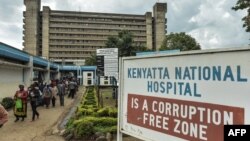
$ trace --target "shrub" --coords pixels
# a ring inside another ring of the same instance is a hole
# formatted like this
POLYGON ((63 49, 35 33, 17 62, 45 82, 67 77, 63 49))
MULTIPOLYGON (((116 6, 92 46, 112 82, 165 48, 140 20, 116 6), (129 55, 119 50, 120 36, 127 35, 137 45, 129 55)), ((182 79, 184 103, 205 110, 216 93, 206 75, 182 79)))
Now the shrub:
POLYGON ((117 130, 117 126, 116 125, 114 126, 108 127, 104 126, 106 127, 100 126, 95 126, 94 129, 95 132, 100 132, 104 133, 104 134, 109 132, 115 134, 116 134, 117 130))
POLYGON ((116 108, 109 108, 109 116, 112 117, 117 118, 118 114, 118 112, 116 108))
POLYGON ((117 129, 116 124, 117 126, 117 120, 116 118, 106 117, 85 117, 78 120, 75 120, 73 123, 75 128, 74 132, 74 136, 78 138, 79 137, 87 137, 91 135, 96 132, 100 132, 105 133, 110 132, 115 133, 117 129))
POLYGON ((13 107, 14 105, 14 100, 10 97, 7 97, 3 98, 3 99, 1 103, 5 109, 9 109, 13 107))
POLYGON ((74 126, 73 121, 74 123, 74 118, 71 117, 66 124, 66 129, 69 130, 73 128, 74 126))
POLYGON ((84 105, 96 105, 96 102, 94 101, 86 101, 85 100, 84 105))
POLYGON ((87 137, 92 135, 93 133, 94 135, 94 127, 93 123, 89 122, 85 120, 80 119, 80 121, 78 121, 74 122, 75 127, 76 127, 74 131, 74 135, 76 138, 83 137, 87 137))
POLYGON ((108 117, 109 115, 109 108, 107 107, 106 107, 99 109, 97 112, 97 116, 104 117, 108 117))
POLYGON ((78 108, 77 114, 76 115, 77 117, 84 116, 92 115, 94 111, 93 110, 92 108, 78 108))

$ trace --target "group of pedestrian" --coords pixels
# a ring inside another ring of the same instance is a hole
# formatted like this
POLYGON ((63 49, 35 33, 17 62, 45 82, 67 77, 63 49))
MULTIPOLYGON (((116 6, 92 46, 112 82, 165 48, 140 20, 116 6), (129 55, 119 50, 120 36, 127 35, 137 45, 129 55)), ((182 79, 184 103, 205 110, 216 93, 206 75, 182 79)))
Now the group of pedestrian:
MULTIPOLYGON (((18 120, 24 121, 27 116, 27 108, 28 102, 29 100, 32 110, 32 120, 30 121, 35 121, 35 119, 39 119, 40 114, 37 110, 37 107, 41 105, 46 106, 44 107, 49 108, 50 104, 51 103, 52 103, 52 107, 55 107, 57 97, 59 97, 60 105, 60 106, 64 106, 64 97, 68 92, 68 98, 72 98, 73 99, 78 89, 78 85, 74 78, 70 78, 70 79, 61 80, 61 81, 57 80, 53 80, 52 79, 51 84, 36 83, 38 82, 33 83, 27 90, 24 89, 24 85, 20 84, 19 89, 15 92, 14 99, 14 109, 13 107, 15 118, 16 116, 15 122, 20 121, 18 120)), ((0 129, 8 120, 8 113, 0 103, 0 129)))

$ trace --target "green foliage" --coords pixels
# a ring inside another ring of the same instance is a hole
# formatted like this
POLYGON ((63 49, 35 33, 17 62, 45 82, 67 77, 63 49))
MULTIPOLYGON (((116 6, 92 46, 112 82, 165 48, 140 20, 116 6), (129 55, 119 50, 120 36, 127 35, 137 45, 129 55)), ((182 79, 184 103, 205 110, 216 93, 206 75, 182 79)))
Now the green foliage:
POLYGON ((105 44, 107 46, 105 47, 112 48, 118 48, 118 44, 119 42, 117 37, 115 36, 109 36, 105 44))
POLYGON ((67 130, 71 130, 74 126, 73 124, 74 120, 75 119, 71 117, 66 124, 66 128, 67 130))
POLYGON ((97 112, 97 116, 102 117, 108 117, 109 115, 109 108, 107 107, 106 107, 99 109, 97 112))
POLYGON ((109 107, 106 107, 99 109, 96 114, 96 116, 101 117, 112 117, 116 118, 117 117, 117 113, 118 113, 116 108, 109 107))
POLYGON ((85 119, 84 117, 83 119, 77 120, 73 123, 75 127, 74 134, 74 135, 76 138, 80 137, 89 136, 93 134, 94 134, 94 128, 93 123, 86 120, 85 119))
POLYGON ((85 65, 90 66, 92 66, 97 64, 96 61, 96 54, 91 54, 91 56, 86 59, 85 64, 85 65))
POLYGON ((75 120, 73 123, 73 127, 74 125, 75 129, 74 133, 75 137, 84 137, 89 136, 95 133, 96 132, 100 132, 104 133, 111 132, 115 132, 117 130, 116 123, 117 125, 117 120, 116 118, 106 117, 85 117, 78 120, 75 120))
POLYGON ((100 132, 105 133, 109 133, 107 132, 114 134, 118 133, 117 132, 117 126, 115 126, 117 125, 113 126, 109 127, 111 126, 107 127, 99 126, 94 127, 94 130, 100 132))
POLYGON ((112 107, 106 107, 99 109, 96 104, 96 100, 95 91, 92 86, 92 88, 88 88, 84 98, 82 104, 77 107, 77 110, 74 118, 70 118, 66 125, 66 131, 74 134, 74 138, 89 138, 97 132, 101 132, 105 134, 108 132, 116 134, 117 130, 117 109, 112 107))
POLYGON ((168 35, 166 35, 162 44, 160 50, 171 50, 180 49, 180 51, 197 50, 201 49, 200 48, 200 46, 196 41, 196 40, 189 35, 188 35, 183 32, 179 33, 171 33, 168 35))
POLYGON ((134 56, 136 53, 137 52, 149 50, 146 47, 138 45, 133 45, 134 42, 133 39, 134 38, 131 32, 126 30, 125 30, 118 32, 118 36, 112 36, 108 37, 108 39, 105 44, 107 48, 118 48, 119 52, 120 53, 118 53, 120 57, 127 56, 134 56))
POLYGON ((247 28, 246 29, 246 32, 250 32, 250 0, 238 0, 235 6, 231 8, 236 11, 238 10, 242 10, 247 9, 247 13, 248 11, 247 15, 242 18, 242 19, 244 22, 243 27, 247 28))
POLYGON ((14 102, 13 98, 9 97, 4 97, 6 98, 3 98, 1 103, 2 105, 5 109, 9 109, 13 107, 14 106, 14 102))
POLYGON ((118 114, 117 108, 111 108, 110 106, 109 111, 109 117, 112 117, 117 118, 118 114))
POLYGON ((93 108, 78 108, 78 110, 76 114, 77 117, 86 116, 92 115, 94 112, 93 108))
POLYGON ((97 105, 97 101, 95 95, 94 96, 94 91, 93 87, 89 87, 87 91, 86 95, 83 101, 84 101, 83 104, 84 105, 89 105, 96 106, 97 105))

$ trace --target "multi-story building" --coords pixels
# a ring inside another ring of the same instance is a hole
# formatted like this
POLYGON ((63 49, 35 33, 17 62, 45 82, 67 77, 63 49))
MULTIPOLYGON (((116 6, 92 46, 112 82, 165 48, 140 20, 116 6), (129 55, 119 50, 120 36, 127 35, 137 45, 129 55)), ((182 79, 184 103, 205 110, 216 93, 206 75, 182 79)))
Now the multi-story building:
POLYGON ((23 0, 27 10, 23 13, 24 19, 24 51, 34 55, 38 55, 56 62, 62 62, 66 63, 69 62, 80 63, 83 61, 99 48, 103 48, 108 37, 114 35, 118 35, 118 32, 122 30, 127 30, 131 31, 134 37, 134 45, 139 46, 144 46, 150 49, 158 50, 159 49, 166 33, 166 20, 165 16, 167 8, 166 3, 156 3, 153 8, 153 12, 147 12, 143 15, 122 14, 108 13, 101 13, 70 11, 64 11, 52 10, 45 5, 40 12, 41 0, 23 0))

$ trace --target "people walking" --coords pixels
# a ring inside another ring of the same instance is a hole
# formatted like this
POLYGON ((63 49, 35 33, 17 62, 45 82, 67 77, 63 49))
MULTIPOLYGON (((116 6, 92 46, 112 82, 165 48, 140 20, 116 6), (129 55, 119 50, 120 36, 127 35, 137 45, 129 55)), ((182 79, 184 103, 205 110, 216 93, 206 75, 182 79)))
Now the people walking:
POLYGON ((37 102, 39 101, 37 101, 40 95, 38 86, 34 85, 32 85, 31 88, 29 95, 30 99, 30 103, 32 108, 32 121, 36 120, 35 119, 35 117, 36 115, 38 120, 39 118, 39 113, 37 111, 37 102))
POLYGON ((58 90, 56 84, 57 83, 52 83, 51 94, 52 92, 52 106, 55 107, 56 97, 57 93, 58 95, 58 90))
POLYGON ((8 120, 8 113, 2 105, 0 103, 0 129, 8 120))
POLYGON ((65 88, 65 84, 61 83, 63 82, 61 81, 60 80, 57 86, 58 90, 58 94, 60 103, 60 106, 64 106, 64 102, 65 88))
POLYGON ((14 114, 16 118, 15 122, 16 122, 20 119, 18 118, 22 118, 22 120, 23 122, 25 117, 26 119, 27 115, 27 99, 28 95, 27 91, 24 90, 24 85, 19 85, 19 90, 17 91, 16 92, 14 96, 15 105, 14 106, 14 114))
POLYGON ((77 85, 76 81, 75 83, 73 79, 72 78, 68 85, 69 90, 69 94, 68 97, 70 98, 71 97, 73 99, 76 92, 77 85))
POLYGON ((52 96, 51 88, 50 85, 48 85, 44 87, 43 92, 43 97, 44 103, 46 106, 46 108, 50 108, 49 107, 52 96))

